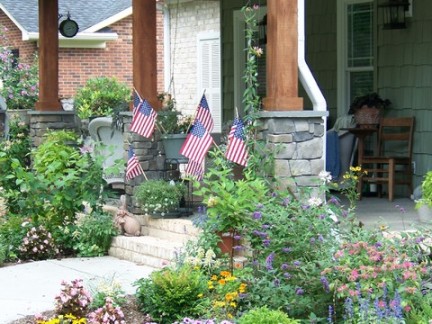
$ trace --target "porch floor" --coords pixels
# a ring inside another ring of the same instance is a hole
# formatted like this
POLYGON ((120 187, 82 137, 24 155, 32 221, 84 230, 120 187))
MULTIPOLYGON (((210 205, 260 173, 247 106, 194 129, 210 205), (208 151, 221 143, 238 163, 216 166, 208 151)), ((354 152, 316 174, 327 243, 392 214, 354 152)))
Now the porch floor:
POLYGON ((431 226, 432 224, 424 223, 420 222, 414 201, 408 198, 395 198, 393 202, 389 202, 387 198, 368 197, 363 197, 363 199, 357 202, 356 213, 357 218, 367 227, 369 228, 382 225, 386 225, 390 231, 405 231, 414 230, 420 227, 431 226))

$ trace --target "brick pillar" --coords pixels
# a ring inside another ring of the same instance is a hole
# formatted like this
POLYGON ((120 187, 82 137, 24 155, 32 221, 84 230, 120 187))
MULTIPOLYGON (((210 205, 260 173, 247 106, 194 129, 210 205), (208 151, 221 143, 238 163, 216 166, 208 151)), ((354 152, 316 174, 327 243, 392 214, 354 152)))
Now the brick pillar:
POLYGON ((75 112, 71 111, 29 111, 28 114, 30 117, 30 135, 32 142, 32 146, 36 147, 40 145, 44 140, 44 136, 48 130, 68 130, 76 132, 78 135, 80 132, 77 121, 77 117, 75 116, 75 112))
MULTIPOLYGON (((165 157, 159 132, 154 132, 152 139, 148 139, 139 135, 129 131, 132 118, 132 113, 129 112, 125 113, 121 113, 123 121, 124 156, 125 164, 126 166, 129 146, 132 146, 135 153, 147 178, 150 179, 160 179, 165 177, 165 157)), ((141 175, 125 182, 126 203, 128 211, 134 214, 143 214, 134 197, 134 193, 135 189, 141 182, 145 181, 145 177, 141 175)))
POLYGON ((325 169, 325 154, 324 149, 325 131, 324 120, 329 112, 303 111, 293 111, 289 112, 277 111, 272 112, 261 112, 261 119, 262 123, 260 135, 266 142, 270 149, 275 152, 275 176, 282 188, 290 188, 291 192, 298 194, 301 188, 319 187, 318 177, 319 173, 325 169))

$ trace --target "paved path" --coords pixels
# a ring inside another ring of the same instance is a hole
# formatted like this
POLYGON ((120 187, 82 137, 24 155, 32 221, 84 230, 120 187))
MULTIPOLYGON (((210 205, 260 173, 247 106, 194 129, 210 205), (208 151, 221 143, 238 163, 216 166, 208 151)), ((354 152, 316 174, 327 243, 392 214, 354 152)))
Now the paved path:
POLYGON ((96 286, 100 279, 115 280, 119 282, 126 293, 131 294, 135 292, 135 288, 132 283, 141 278, 148 276, 154 269, 146 266, 139 266, 134 263, 107 256, 94 258, 75 258, 59 260, 50 260, 34 262, 0 268, 0 323, 5 324, 28 315, 33 315, 54 308, 54 298, 60 292, 62 280, 70 281, 76 279, 83 279, 85 288, 89 289, 96 286))

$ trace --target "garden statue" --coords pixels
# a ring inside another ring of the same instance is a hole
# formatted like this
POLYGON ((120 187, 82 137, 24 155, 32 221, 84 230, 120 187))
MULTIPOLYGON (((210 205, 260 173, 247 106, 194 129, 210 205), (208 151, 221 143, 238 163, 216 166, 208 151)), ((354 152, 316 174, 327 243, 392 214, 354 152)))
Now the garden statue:
POLYGON ((121 205, 115 217, 115 222, 120 230, 121 234, 128 236, 140 236, 140 228, 141 226, 137 219, 132 216, 126 209, 126 198, 123 194, 120 199, 121 205))

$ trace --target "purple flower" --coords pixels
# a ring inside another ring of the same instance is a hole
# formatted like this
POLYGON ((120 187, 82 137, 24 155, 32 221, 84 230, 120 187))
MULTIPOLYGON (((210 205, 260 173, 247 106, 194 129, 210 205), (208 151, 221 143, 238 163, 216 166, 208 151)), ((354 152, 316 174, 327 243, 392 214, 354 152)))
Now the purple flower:
POLYGON ((239 251, 243 249, 243 246, 239 245, 235 245, 237 246, 233 246, 233 249, 237 251, 239 251))
POLYGON ((293 265, 297 267, 300 266, 301 262, 300 264, 300 261, 297 261, 297 260, 293 262, 293 265))
POLYGON ((290 253, 292 250, 293 249, 289 247, 286 247, 282 248, 282 251, 285 253, 290 253))
POLYGON ((269 229, 270 227, 271 226, 267 224, 263 224, 262 227, 264 229, 269 229))
POLYGON ((322 219, 320 220, 325 219, 326 215, 325 214, 321 214, 317 217, 319 217, 319 219, 322 219))
POLYGON ((329 283, 326 277, 324 276, 323 275, 320 279, 320 280, 323 285, 324 289, 327 293, 330 292, 329 283))
POLYGON ((321 242, 325 241, 324 240, 323 236, 320 234, 318 236, 318 240, 321 242))
POLYGON ((315 244, 315 239, 313 236, 310 240, 310 244, 315 244))
POLYGON ((259 219, 263 218, 262 217, 262 213, 258 211, 255 211, 253 214, 253 218, 258 220, 259 219))
POLYGON ((287 206, 288 206, 290 202, 290 198, 288 197, 287 197, 283 199, 282 204, 282 205, 286 207, 287 206))
POLYGON ((275 255, 275 253, 273 252, 269 254, 266 259, 266 269, 269 270, 273 270, 273 263, 275 255))
POLYGON ((276 287, 280 287, 280 280, 276 278, 273 282, 274 286, 276 287))
POLYGON ((296 295, 303 295, 304 294, 304 290, 300 287, 296 288, 296 292, 295 290, 296 295))
POLYGON ((263 239, 263 244, 266 248, 267 247, 270 245, 271 241, 269 239, 265 239, 264 241, 263 239))
POLYGON ((235 240, 240 240, 242 238, 241 235, 237 234, 235 234, 234 237, 235 240))
POLYGON ((256 207, 259 209, 261 209, 265 206, 261 203, 258 203, 256 207))
POLYGON ((339 199, 334 196, 332 196, 329 200, 328 202, 331 204, 333 204, 337 206, 341 205, 340 204, 339 199))
POLYGON ((290 273, 286 272, 282 275, 287 279, 290 279, 292 277, 290 273))
POLYGON ((289 265, 285 263, 284 262, 281 266, 281 269, 284 270, 288 269, 289 267, 289 265))

